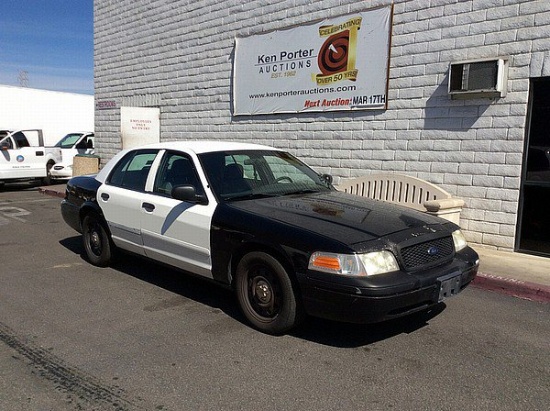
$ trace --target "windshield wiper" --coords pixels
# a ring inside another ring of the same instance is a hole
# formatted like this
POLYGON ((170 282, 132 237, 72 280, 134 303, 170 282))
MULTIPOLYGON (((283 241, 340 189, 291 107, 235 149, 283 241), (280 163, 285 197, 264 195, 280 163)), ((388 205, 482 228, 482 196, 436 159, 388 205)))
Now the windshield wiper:
POLYGON ((323 191, 320 189, 306 188, 308 189, 301 189, 289 192, 285 192, 284 195, 307 194, 312 193, 317 193, 323 191))
POLYGON ((282 194, 276 193, 269 194, 263 193, 249 193, 245 194, 242 194, 225 197, 221 197, 226 201, 242 200, 257 199, 274 197, 278 197, 282 194))

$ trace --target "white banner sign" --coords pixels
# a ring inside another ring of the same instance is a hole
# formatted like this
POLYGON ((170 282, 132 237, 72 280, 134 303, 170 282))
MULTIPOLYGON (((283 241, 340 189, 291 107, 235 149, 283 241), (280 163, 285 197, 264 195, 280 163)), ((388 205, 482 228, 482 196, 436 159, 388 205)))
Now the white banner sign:
POLYGON ((386 109, 392 6, 347 15, 307 25, 244 38, 237 38, 234 68, 233 106, 235 115, 244 115, 322 111, 378 109, 386 109))

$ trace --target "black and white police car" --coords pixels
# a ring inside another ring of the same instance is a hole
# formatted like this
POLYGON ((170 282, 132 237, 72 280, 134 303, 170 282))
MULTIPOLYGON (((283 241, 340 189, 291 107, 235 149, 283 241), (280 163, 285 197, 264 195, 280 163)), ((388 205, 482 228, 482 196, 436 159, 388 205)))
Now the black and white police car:
POLYGON ((121 151, 96 175, 73 177, 68 183, 61 209, 64 220, 73 228, 82 233, 86 256, 93 265, 107 266, 117 249, 132 252, 210 279, 233 288, 243 313, 253 326, 266 333, 281 334, 297 325, 307 314, 345 322, 364 323, 383 321, 424 310, 459 292, 471 282, 478 270, 478 255, 467 244, 458 226, 448 221, 409 209, 336 191, 331 185, 329 176, 321 176, 287 152, 270 147, 251 144, 224 142, 169 142, 121 151))

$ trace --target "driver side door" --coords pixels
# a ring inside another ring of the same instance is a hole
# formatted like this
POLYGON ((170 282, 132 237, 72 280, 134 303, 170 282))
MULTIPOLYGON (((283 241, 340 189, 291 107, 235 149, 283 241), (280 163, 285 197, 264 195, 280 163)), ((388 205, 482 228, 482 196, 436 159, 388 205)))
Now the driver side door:
POLYGON ((172 188, 183 185, 192 185, 198 194, 206 195, 205 190, 206 184, 201 179, 195 165, 195 160, 188 154, 177 151, 166 151, 159 165, 156 177, 151 192, 145 193, 141 206, 141 234, 146 255, 154 259, 206 277, 212 278, 211 267, 212 269, 210 242, 211 223, 216 204, 212 195, 207 204, 181 201, 170 197, 172 188))
POLYGON ((35 147, 31 146, 27 137, 21 130, 13 134, 2 139, 3 148, 0 155, 0 168, 2 171, 2 177, 6 179, 46 177, 46 173, 45 152, 43 147, 35 147))

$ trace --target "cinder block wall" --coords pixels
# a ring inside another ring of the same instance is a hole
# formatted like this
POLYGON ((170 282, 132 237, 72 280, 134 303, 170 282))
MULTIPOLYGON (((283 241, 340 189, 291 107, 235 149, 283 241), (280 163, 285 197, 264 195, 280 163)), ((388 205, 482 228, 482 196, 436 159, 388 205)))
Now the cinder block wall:
MULTIPOLYGON (((394 0, 388 107, 385 111, 346 112, 242 117, 231 116, 231 91, 232 57, 235 36, 245 36, 390 4, 390 0, 357 1, 259 0, 94 0, 95 36, 95 96, 98 101, 116 101, 118 106, 153 106, 161 108, 161 140, 202 139, 252 141, 285 148, 302 158, 319 171, 332 173, 337 180, 383 170, 404 173, 423 178, 466 200, 461 222, 469 241, 510 250, 514 245, 520 181, 522 166, 530 77, 550 76, 550 0, 394 0), (502 99, 450 100, 447 93, 449 63, 453 61, 510 56, 508 94, 502 99)), ((104 163, 120 149, 120 109, 96 110, 95 132, 98 137, 98 150, 104 163)))

